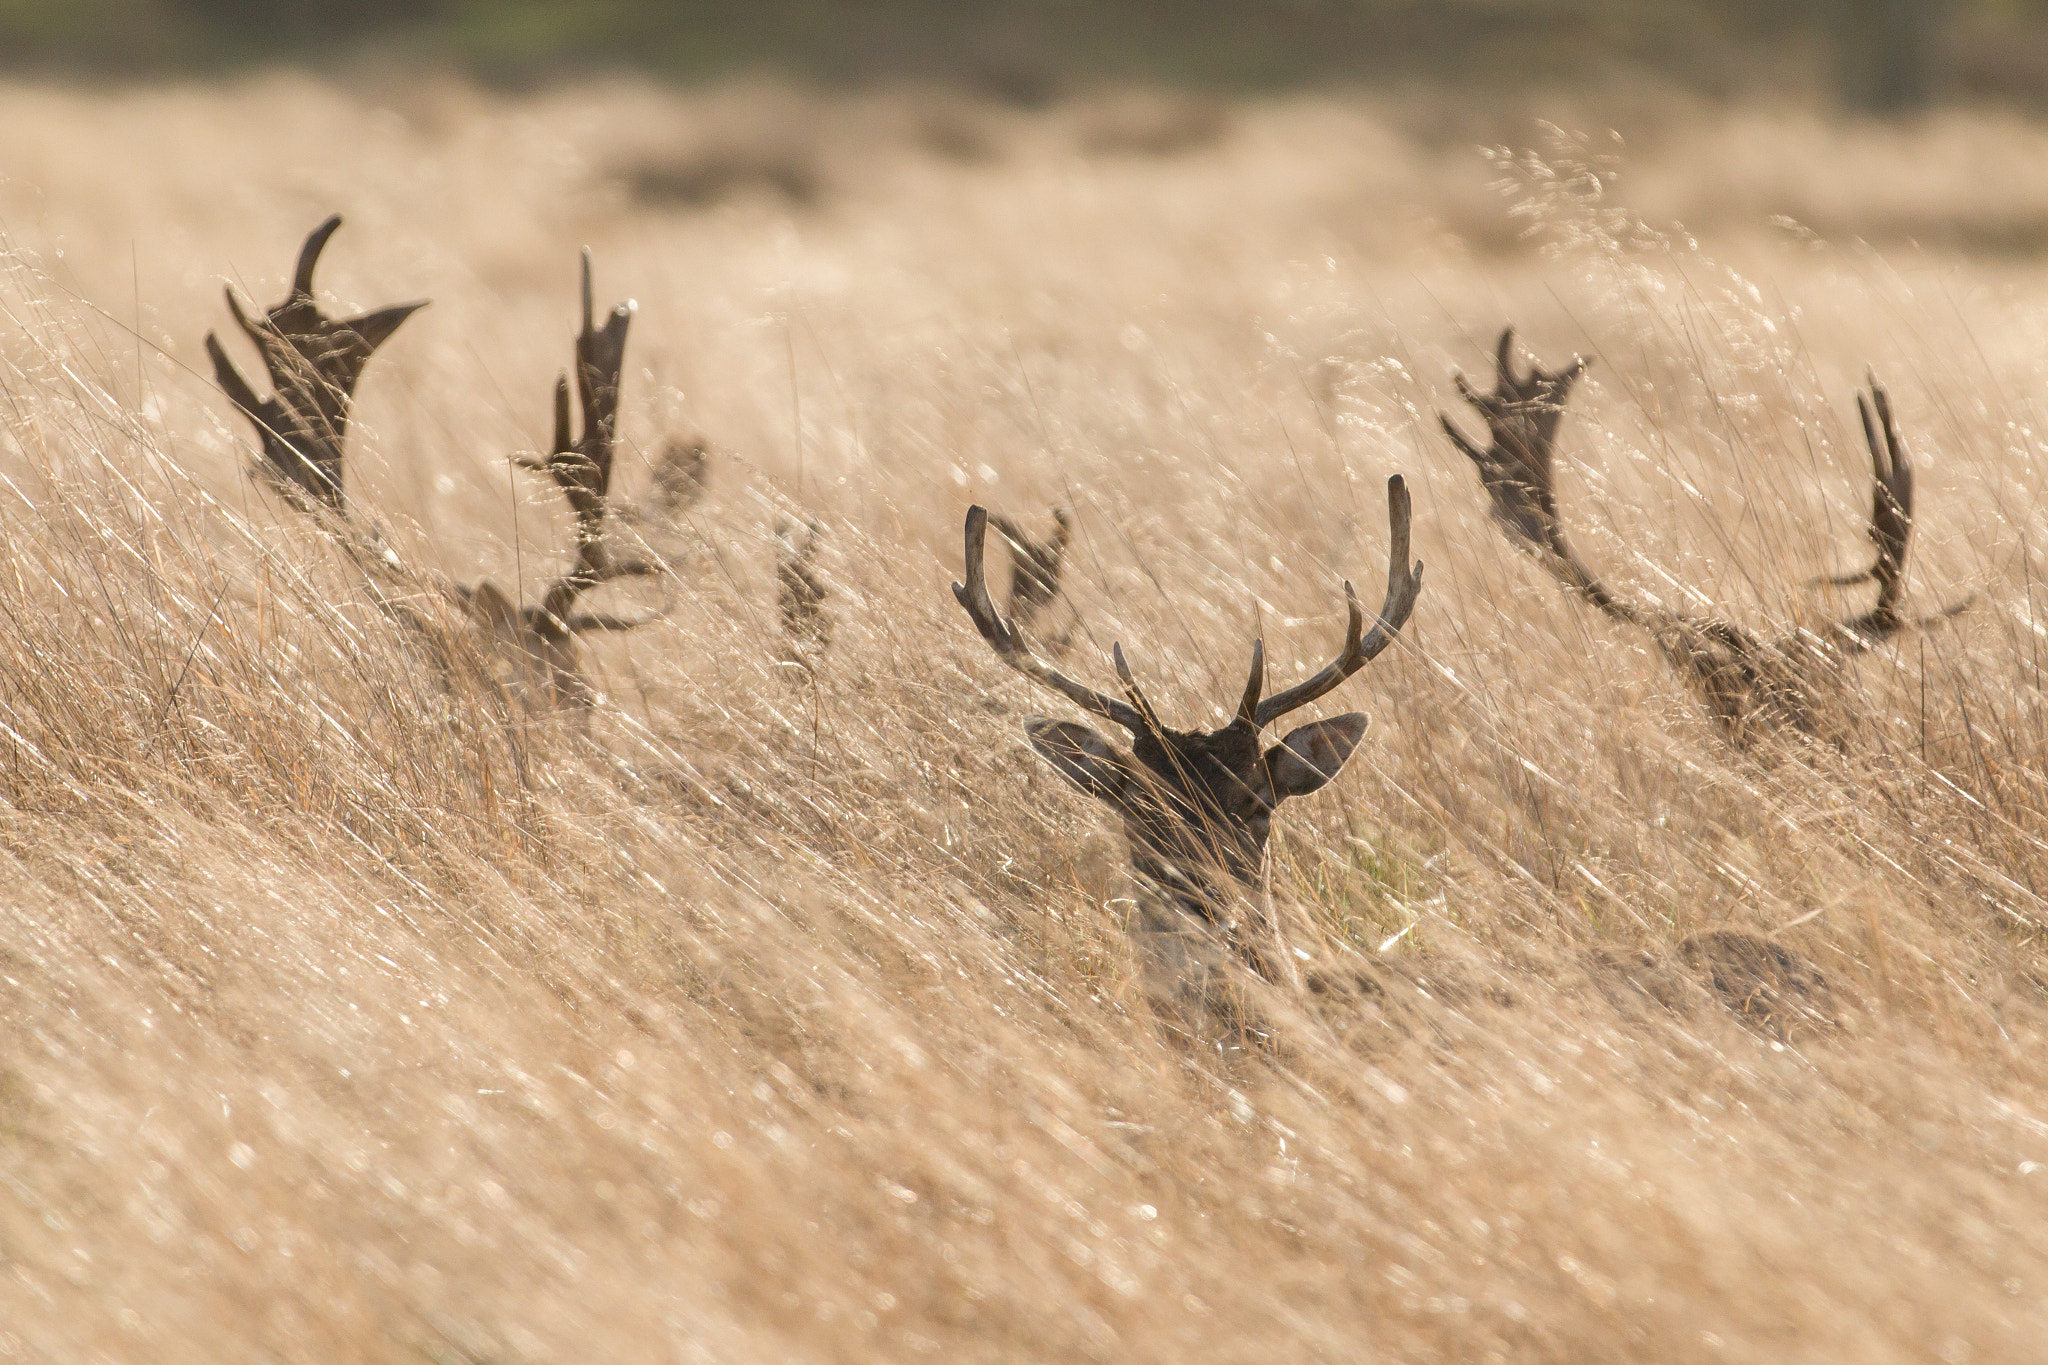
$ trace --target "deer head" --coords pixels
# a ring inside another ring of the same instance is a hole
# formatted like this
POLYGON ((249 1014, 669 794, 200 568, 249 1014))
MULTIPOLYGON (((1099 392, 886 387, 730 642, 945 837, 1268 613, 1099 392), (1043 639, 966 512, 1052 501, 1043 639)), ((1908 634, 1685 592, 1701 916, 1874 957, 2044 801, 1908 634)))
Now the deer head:
POLYGON ((1726 619, 1692 617, 1615 594, 1577 555, 1563 532, 1555 490, 1554 449, 1570 389, 1591 362, 1579 357, 1555 372, 1533 363, 1527 378, 1515 374, 1512 328, 1507 328, 1496 345, 1496 383, 1491 393, 1474 390, 1461 374, 1453 377, 1460 392, 1486 422, 1490 442, 1483 448, 1467 438, 1447 416, 1439 414, 1445 432, 1478 469, 1493 518, 1514 545, 1533 552, 1551 576, 1612 619, 1649 631, 1659 650, 1700 696, 1725 734, 1740 744, 1762 729, 1786 725, 1809 734, 1840 738, 1833 701, 1847 660, 1907 628, 1957 614, 1968 602, 1911 622, 1900 612, 1904 570, 1912 523, 1913 472, 1884 389, 1870 377, 1871 398, 1857 397, 1864 433, 1873 464, 1873 507, 1867 531, 1878 553, 1872 569, 1824 581, 1850 585, 1875 579, 1880 592, 1873 610, 1817 631, 1801 630, 1767 640, 1726 619))
POLYGON ((344 221, 334 214, 313 231, 303 243, 288 296, 259 319, 250 318, 231 285, 223 291, 232 316, 257 349, 272 384, 273 397, 259 400, 211 331, 204 341, 220 387, 256 428, 264 459, 262 468, 271 481, 301 506, 320 506, 337 515, 344 514, 343 447, 354 390, 370 357, 425 300, 402 304, 342 319, 329 318, 319 307, 312 294, 314 269, 326 244, 344 221))
POLYGON ((1220 931, 1246 964, 1270 976, 1266 934, 1247 936, 1229 920, 1230 886, 1255 887, 1260 880, 1273 816, 1282 801, 1318 791, 1336 776, 1360 743, 1369 721, 1356 712, 1313 722, 1268 745, 1261 735, 1279 719, 1332 691, 1386 648, 1408 619, 1421 586, 1422 564, 1409 564, 1410 500, 1401 477, 1389 479, 1391 546, 1387 591, 1379 618, 1366 634, 1361 606, 1347 581, 1348 626, 1344 646, 1330 664, 1291 689, 1266 697, 1263 640, 1254 640, 1249 677, 1232 719, 1219 730, 1184 730, 1167 727, 1135 683, 1119 643, 1111 652, 1123 695, 1121 701, 1075 682, 1037 659, 1014 623, 996 614, 984 580, 984 545, 989 516, 981 506, 969 508, 965 529, 966 582, 953 590, 980 634, 1005 664, 1092 714, 1107 719, 1131 736, 1126 749, 1086 725, 1031 716, 1023 723, 1028 742, 1072 787, 1107 804, 1121 819, 1140 884, 1165 897, 1164 907, 1147 907, 1146 929, 1220 931))

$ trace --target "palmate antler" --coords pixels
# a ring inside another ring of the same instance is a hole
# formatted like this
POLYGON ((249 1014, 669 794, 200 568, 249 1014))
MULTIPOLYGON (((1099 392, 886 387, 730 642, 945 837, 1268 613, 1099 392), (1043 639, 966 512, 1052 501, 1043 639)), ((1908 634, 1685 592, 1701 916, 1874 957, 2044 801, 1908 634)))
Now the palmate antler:
POLYGON ((989 523, 1010 546, 1012 569, 1007 606, 1009 618, 1022 630, 1031 631, 1039 616, 1055 601, 1060 593, 1064 554, 1072 533, 1071 516, 1064 507, 1053 509, 1054 530, 1043 542, 1034 539, 1010 518, 993 514, 989 523))
POLYGON ((303 243, 287 298, 252 321, 231 285, 223 291, 236 323, 256 346, 273 386, 273 397, 259 400, 212 331, 204 340, 221 389, 255 425, 264 457, 264 471, 278 487, 303 504, 323 506, 337 515, 345 513, 343 450, 354 391, 368 359, 426 300, 415 301, 340 319, 323 314, 312 294, 314 271, 323 249, 343 221, 339 214, 327 218, 303 243))
POLYGON ((1439 415, 1446 433, 1478 469, 1494 518, 1515 545, 1533 551, 1551 575, 1611 618, 1650 631, 1661 652, 1697 690, 1726 732, 1740 743, 1760 717, 1779 720, 1816 735, 1825 727, 1826 693, 1839 683, 1841 663, 1909 627, 1955 615, 1966 603, 1929 618, 1909 622, 1899 611, 1912 522, 1912 469, 1885 391, 1872 376, 1870 401, 1859 394, 1858 404, 1873 465, 1873 508, 1867 533, 1878 553, 1872 569, 1826 581, 1847 585, 1875 579, 1880 595, 1871 611, 1816 632, 1801 631, 1768 641, 1727 620, 1691 617, 1620 597, 1598 578, 1572 548, 1561 527, 1555 490, 1554 447, 1569 391, 1591 362, 1579 357, 1559 371, 1533 364, 1527 378, 1514 372, 1513 328, 1507 328, 1497 342, 1495 386, 1490 392, 1475 391, 1461 375, 1453 376, 1460 392, 1480 413, 1488 426, 1489 444, 1483 449, 1467 438, 1447 416, 1439 415))
POLYGON ((586 247, 581 256, 581 328, 576 341, 576 387, 582 432, 572 440, 569 375, 559 376, 555 390, 553 447, 546 457, 517 456, 521 467, 549 473, 568 501, 575 517, 576 561, 570 572, 553 583, 544 596, 538 628, 571 632, 631 628, 631 624, 606 618, 571 615, 578 599, 590 589, 622 578, 655 576, 663 571, 663 565, 643 559, 615 560, 608 555, 604 537, 627 335, 638 305, 629 300, 614 306, 601 328, 595 326, 591 254, 586 247))
POLYGON ((554 435, 550 453, 544 457, 515 457, 521 467, 549 473, 570 504, 575 520, 575 559, 569 571, 551 583, 538 607, 517 608, 511 597, 488 582, 457 593, 467 610, 515 661, 539 666, 553 699, 587 706, 596 696, 582 670, 577 637, 586 633, 628 631, 662 618, 660 611, 629 617, 576 611, 580 598, 594 588, 626 578, 660 576, 668 566, 656 560, 614 558, 607 549, 605 535, 626 341, 636 306, 631 300, 615 305, 600 328, 595 322, 591 255, 587 249, 581 255, 581 325, 575 344, 575 385, 581 421, 581 435, 572 435, 569 375, 559 376, 554 395, 554 435))

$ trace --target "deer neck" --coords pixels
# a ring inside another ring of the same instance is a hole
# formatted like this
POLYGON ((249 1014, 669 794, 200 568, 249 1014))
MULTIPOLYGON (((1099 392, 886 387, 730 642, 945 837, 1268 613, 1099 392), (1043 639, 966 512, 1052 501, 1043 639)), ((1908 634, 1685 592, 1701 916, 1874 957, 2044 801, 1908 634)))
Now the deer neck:
POLYGON ((1133 841, 1129 868, 1137 891, 1138 916, 1133 928, 1142 948, 1159 946, 1158 940, 1171 939, 1176 945, 1170 957, 1200 946, 1222 958, 1228 958, 1268 981, 1280 981, 1287 973, 1287 953, 1278 933, 1272 906, 1270 875, 1263 857, 1249 879, 1236 878, 1220 868, 1195 866, 1133 841))

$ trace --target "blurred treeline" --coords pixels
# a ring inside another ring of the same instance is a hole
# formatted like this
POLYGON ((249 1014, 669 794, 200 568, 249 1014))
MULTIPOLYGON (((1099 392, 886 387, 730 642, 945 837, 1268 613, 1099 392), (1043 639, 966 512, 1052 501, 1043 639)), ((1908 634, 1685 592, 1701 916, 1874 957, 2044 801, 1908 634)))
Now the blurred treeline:
POLYGON ((450 63, 487 80, 528 81, 595 68, 626 67, 685 80, 761 69, 829 82, 907 78, 957 81, 1021 100, 1047 97, 1073 82, 1123 77, 1235 88, 1412 78, 1528 84, 1617 72, 1679 81, 1712 94, 1789 86, 1834 93, 1854 106, 1900 109, 1947 97, 2035 100, 2048 90, 2048 0, 867 0, 858 4, 819 0, 0 0, 0 60, 10 67, 119 75, 213 70, 274 61, 328 67, 379 61, 450 63))

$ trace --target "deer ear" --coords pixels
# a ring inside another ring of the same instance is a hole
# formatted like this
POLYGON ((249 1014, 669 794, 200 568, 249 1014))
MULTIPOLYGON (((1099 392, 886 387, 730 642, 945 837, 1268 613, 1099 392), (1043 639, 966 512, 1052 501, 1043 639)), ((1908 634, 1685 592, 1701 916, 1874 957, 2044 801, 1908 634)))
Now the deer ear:
POLYGON ((1053 765, 1072 786, 1086 794, 1116 805, 1130 782, 1129 760, 1101 735, 1086 726, 1070 722, 1055 722, 1039 716, 1028 716, 1023 725, 1033 749, 1053 765))
POLYGON ((1330 782, 1348 761, 1365 734, 1369 721, 1364 714, 1350 713, 1299 727, 1265 752, 1265 760, 1279 799, 1310 794, 1330 782))
POLYGON ((464 605, 475 620, 488 631, 508 636, 516 633, 518 612, 511 600, 491 582, 485 580, 474 588, 458 590, 464 605))

